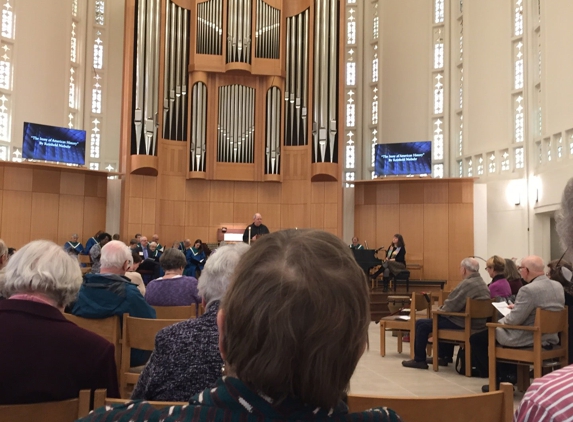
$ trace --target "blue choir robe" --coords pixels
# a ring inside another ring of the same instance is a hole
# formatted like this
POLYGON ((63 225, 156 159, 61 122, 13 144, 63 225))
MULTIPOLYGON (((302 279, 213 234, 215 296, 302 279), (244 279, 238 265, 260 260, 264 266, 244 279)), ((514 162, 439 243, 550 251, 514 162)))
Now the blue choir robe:
POLYGON ((68 241, 64 246, 64 250, 69 253, 79 254, 83 252, 84 248, 83 246, 80 242, 76 242, 68 241))
POLYGON ((83 254, 88 255, 91 249, 94 245, 98 243, 98 241, 94 238, 96 237, 91 237, 87 242, 85 247, 83 251, 83 254))
POLYGON ((187 265, 184 272, 184 275, 196 277, 196 271, 198 267, 202 272, 206 258, 204 251, 199 251, 194 248, 190 248, 186 250, 185 256, 186 254, 187 265))

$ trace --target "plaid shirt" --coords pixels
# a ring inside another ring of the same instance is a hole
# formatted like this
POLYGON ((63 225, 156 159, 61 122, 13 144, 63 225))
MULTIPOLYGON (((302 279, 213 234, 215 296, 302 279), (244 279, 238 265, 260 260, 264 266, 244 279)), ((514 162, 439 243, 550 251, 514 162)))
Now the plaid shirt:
MULTIPOLYGON (((452 291, 440 309, 447 312, 465 312, 466 299, 469 298, 479 300, 487 300, 491 298, 489 290, 486 284, 478 272, 475 272, 470 274, 459 284, 452 291)), ((485 329, 486 319, 472 319, 472 330, 480 330, 485 329)), ((446 316, 451 322, 462 328, 464 327, 464 318, 457 316, 446 316)))

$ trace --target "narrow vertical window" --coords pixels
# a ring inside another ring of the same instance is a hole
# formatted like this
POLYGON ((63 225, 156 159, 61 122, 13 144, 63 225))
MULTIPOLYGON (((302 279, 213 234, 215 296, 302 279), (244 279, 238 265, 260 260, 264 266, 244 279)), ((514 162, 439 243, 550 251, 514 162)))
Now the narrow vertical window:
MULTIPOLYGON (((15 38, 14 25, 16 17, 14 13, 14 0, 1 0, 2 10, 2 15, 0 39, 0 143, 11 143, 12 104, 13 84, 14 66, 13 61, 15 45, 15 38)), ((6 144, 6 159, 10 158, 9 148, 6 144)), ((16 154, 12 159, 21 161, 21 157, 16 154)))
POLYGON ((346 84, 345 89, 346 109, 344 137, 345 147, 345 166, 344 175, 346 188, 353 188, 354 186, 356 163, 356 150, 355 146, 356 130, 356 110, 357 76, 359 71, 359 66, 356 55, 357 48, 356 29, 356 19, 358 8, 355 0, 346 0, 346 42, 345 49, 346 71, 346 84))

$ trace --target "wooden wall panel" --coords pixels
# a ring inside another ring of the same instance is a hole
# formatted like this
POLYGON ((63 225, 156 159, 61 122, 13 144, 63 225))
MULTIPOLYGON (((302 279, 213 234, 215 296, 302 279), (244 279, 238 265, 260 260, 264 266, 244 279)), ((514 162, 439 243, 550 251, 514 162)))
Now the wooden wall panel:
MULTIPOLYGON (((56 240, 58 237, 59 194, 48 193, 32 192, 31 231, 30 233, 31 239, 39 239, 56 240)), ((57 176, 58 182, 56 186, 59 190, 59 175, 57 176)))
POLYGON ((129 190, 129 197, 131 198, 133 197, 142 198, 143 196, 144 179, 143 181, 144 176, 140 175, 133 175, 130 177, 129 190))
POLYGON ((136 197, 132 197, 129 201, 129 219, 130 223, 135 224, 142 224, 143 202, 142 198, 136 197))
MULTIPOLYGON (((209 202, 210 198, 211 182, 202 180, 195 180, 191 179, 186 181, 185 186, 186 191, 185 198, 186 202, 209 202)), ((221 182, 212 182, 216 184, 221 182)))
POLYGON ((257 199, 258 203, 267 204, 280 204, 282 192, 282 184, 278 183, 257 183, 257 191, 258 195, 257 199))
POLYGON ((359 237, 360 239, 364 239, 370 237, 373 232, 373 228, 375 228, 376 220, 377 207, 373 205, 357 205, 355 208, 355 231, 354 235, 359 237))
POLYGON ((312 228, 323 229, 325 226, 325 203, 312 203, 310 206, 310 224, 312 228))
POLYGON ((400 204, 400 224, 399 233, 403 236, 406 246, 407 253, 405 262, 412 261, 424 260, 424 204, 400 204))
POLYGON ((384 185, 380 184, 376 184, 376 204, 400 204, 400 185, 397 183, 385 183, 384 185))
POLYGON ((283 204, 282 208, 281 217, 281 229, 298 228, 310 228, 310 221, 308 208, 307 204, 283 204))
POLYGON ((424 184, 427 182, 417 181, 410 182, 400 183, 400 204, 419 204, 423 203, 424 199, 424 184))
POLYGON ((60 194, 65 195, 72 195, 83 196, 85 188, 85 174, 77 174, 69 172, 62 172, 60 179, 60 194))
POLYGON ((388 205, 378 205, 376 208, 376 218, 375 229, 364 235, 364 240, 367 240, 369 248, 376 248, 383 247, 387 248, 390 244, 393 237, 400 229, 400 206, 397 204, 390 204, 388 205))
POLYGON ((153 199, 157 198, 157 179, 156 177, 148 176, 141 176, 142 178, 143 186, 142 193, 142 197, 145 198, 153 199))
POLYGON ((175 176, 165 175, 160 178, 159 182, 159 198, 164 199, 176 200, 183 201, 185 200, 185 179, 180 176, 175 176))
MULTIPOLYGON (((322 228, 327 228, 334 229, 337 227, 339 219, 339 210, 336 206, 332 206, 332 204, 325 204, 324 217, 324 224, 322 228)), ((313 227, 315 226, 310 226, 313 227)))
POLYGON ((58 229, 57 238, 58 239, 57 244, 63 244, 69 240, 70 240, 72 234, 77 233, 84 247, 87 239, 96 233, 83 233, 83 226, 84 201, 82 196, 76 195, 59 195, 58 212, 58 221, 57 225, 58 229))
POLYGON ((459 271, 459 264, 463 258, 473 255, 474 251, 473 247, 474 243, 473 232, 473 204, 467 204, 449 204, 449 215, 453 217, 449 219, 449 287, 455 287, 460 280, 459 271))
POLYGON ((282 189, 281 204, 305 204, 309 203, 310 199, 310 184, 306 182, 300 181, 293 181, 289 180, 282 183, 282 189))
POLYGON ((191 243, 198 239, 200 239, 202 242, 209 243, 207 240, 209 236, 209 227, 187 226, 185 226, 184 233, 182 240, 186 239, 190 239, 191 243))
MULTIPOLYGON (((221 227, 221 224, 232 222, 234 220, 233 215, 234 217, 233 202, 210 202, 210 225, 212 226, 221 227)), ((252 222, 252 218, 248 221, 252 222)))
POLYGON ((364 190, 365 184, 360 183, 362 184, 355 184, 355 205, 364 205, 364 190))
POLYGON ((445 182, 427 183, 424 184, 424 198, 423 203, 428 204, 444 204, 448 203, 449 184, 446 180, 445 182))
POLYGON ((142 224, 155 225, 156 209, 156 203, 155 199, 144 198, 142 201, 142 224))
MULTIPOLYGON (((31 240, 31 220, 32 192, 27 192, 5 190, 3 194, 2 213, 1 237, 9 247, 13 247, 20 248, 31 240)), ((31 177, 30 179, 30 189, 31 187, 31 177)))
POLYGON ((91 197, 84 197, 84 217, 83 232, 89 234, 89 236, 96 233, 99 230, 105 230, 106 226, 106 202, 105 198, 91 197))
POLYGON ((29 167, 18 167, 6 166, 4 172, 4 182, 3 186, 4 190, 25 191, 32 192, 33 176, 33 169, 29 167))
MULTIPOLYGON (((256 208, 263 218, 263 223, 268 227, 271 232, 279 230, 281 227, 281 221, 282 209, 281 204, 277 202, 278 203, 259 203, 256 208)), ((245 222, 245 226, 252 223, 252 214, 251 219, 246 221, 245 222)))
POLYGON ((33 171, 33 183, 32 188, 33 192, 37 192, 59 194, 60 192, 60 179, 61 171, 34 169, 33 171))
POLYGON ((448 250, 449 234, 448 211, 448 204, 436 204, 428 203, 424 205, 424 242, 423 271, 425 278, 432 279, 448 279, 448 261, 449 257, 448 250))
POLYGON ((316 182, 311 184, 311 203, 314 204, 324 204, 325 200, 325 186, 326 182, 316 182))
POLYGON ((215 202, 231 202, 231 198, 233 198, 234 192, 234 182, 226 181, 216 181, 210 183, 210 201, 215 202))
POLYGON ((257 204, 253 202, 249 203, 234 203, 233 210, 233 217, 232 222, 235 223, 252 222, 254 213, 260 211, 252 211, 257 209, 257 204))
POLYGON ((185 226, 204 227, 208 227, 210 224, 210 220, 207 205, 201 202, 185 202, 186 209, 185 220, 185 226))
POLYGON ((363 199, 365 205, 375 205, 377 202, 377 185, 373 184, 368 184, 364 186, 364 195, 363 199))
POLYGON ((233 195, 232 199, 234 203, 256 203, 258 192, 256 183, 246 182, 234 182, 234 188, 233 195))
POLYGON ((324 202, 328 204, 337 204, 339 199, 339 196, 341 192, 341 187, 339 182, 325 182, 325 195, 324 202))
POLYGON ((473 180, 461 179, 463 180, 454 180, 450 181, 449 186, 449 203, 473 203, 473 180))

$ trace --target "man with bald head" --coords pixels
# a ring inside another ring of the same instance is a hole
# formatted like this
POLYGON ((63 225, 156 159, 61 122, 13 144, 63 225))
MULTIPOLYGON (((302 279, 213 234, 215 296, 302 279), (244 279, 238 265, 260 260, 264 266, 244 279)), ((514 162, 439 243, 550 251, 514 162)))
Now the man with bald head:
POLYGON ((270 233, 269 229, 264 225, 262 223, 262 218, 261 214, 257 213, 253 216, 253 223, 246 228, 243 237, 243 242, 248 243, 255 241, 263 235, 270 233), (250 235, 250 241, 248 240, 250 235))
MULTIPOLYGON (((477 260, 473 258, 464 258, 460 264, 460 274, 464 279, 453 289, 444 303, 439 309, 448 312, 464 312, 467 298, 479 300, 486 300, 490 299, 489 289, 479 273, 479 264, 477 260)), ((433 319, 420 319, 416 321, 415 345, 415 358, 411 360, 402 361, 402 366, 411 368, 424 369, 428 368, 426 353, 426 348, 428 341, 428 337, 433 329, 433 319)), ((463 317, 453 316, 444 316, 440 315, 438 321, 438 329, 453 329, 464 330, 465 321, 463 317)), ((454 344, 440 342, 438 349, 438 361, 440 366, 447 366, 449 362, 453 361, 454 344)), ((472 329, 477 330, 485 328, 486 319, 472 319, 472 329)))
MULTIPOLYGON (((552 311, 558 311, 564 308, 565 300, 563 287, 559 282, 549 279, 544 272, 545 266, 543 260, 537 256, 529 256, 522 259, 521 264, 518 268, 520 275, 528 283, 520 289, 517 295, 511 312, 505 317, 498 321, 500 324, 513 325, 533 326, 535 320, 536 308, 552 311)), ((472 347, 472 360, 481 375, 485 377, 489 374, 488 359, 488 333, 487 330, 472 335, 470 339, 472 347)), ((513 347, 526 347, 533 345, 533 331, 509 330, 502 328, 496 328, 496 342, 504 346, 513 347)), ((498 365, 499 381, 516 381, 516 370, 515 365, 498 365)), ((559 340, 557 334, 545 334, 542 338, 543 346, 558 344, 559 340)), ((489 391, 489 386, 484 386, 481 391, 489 391)))

